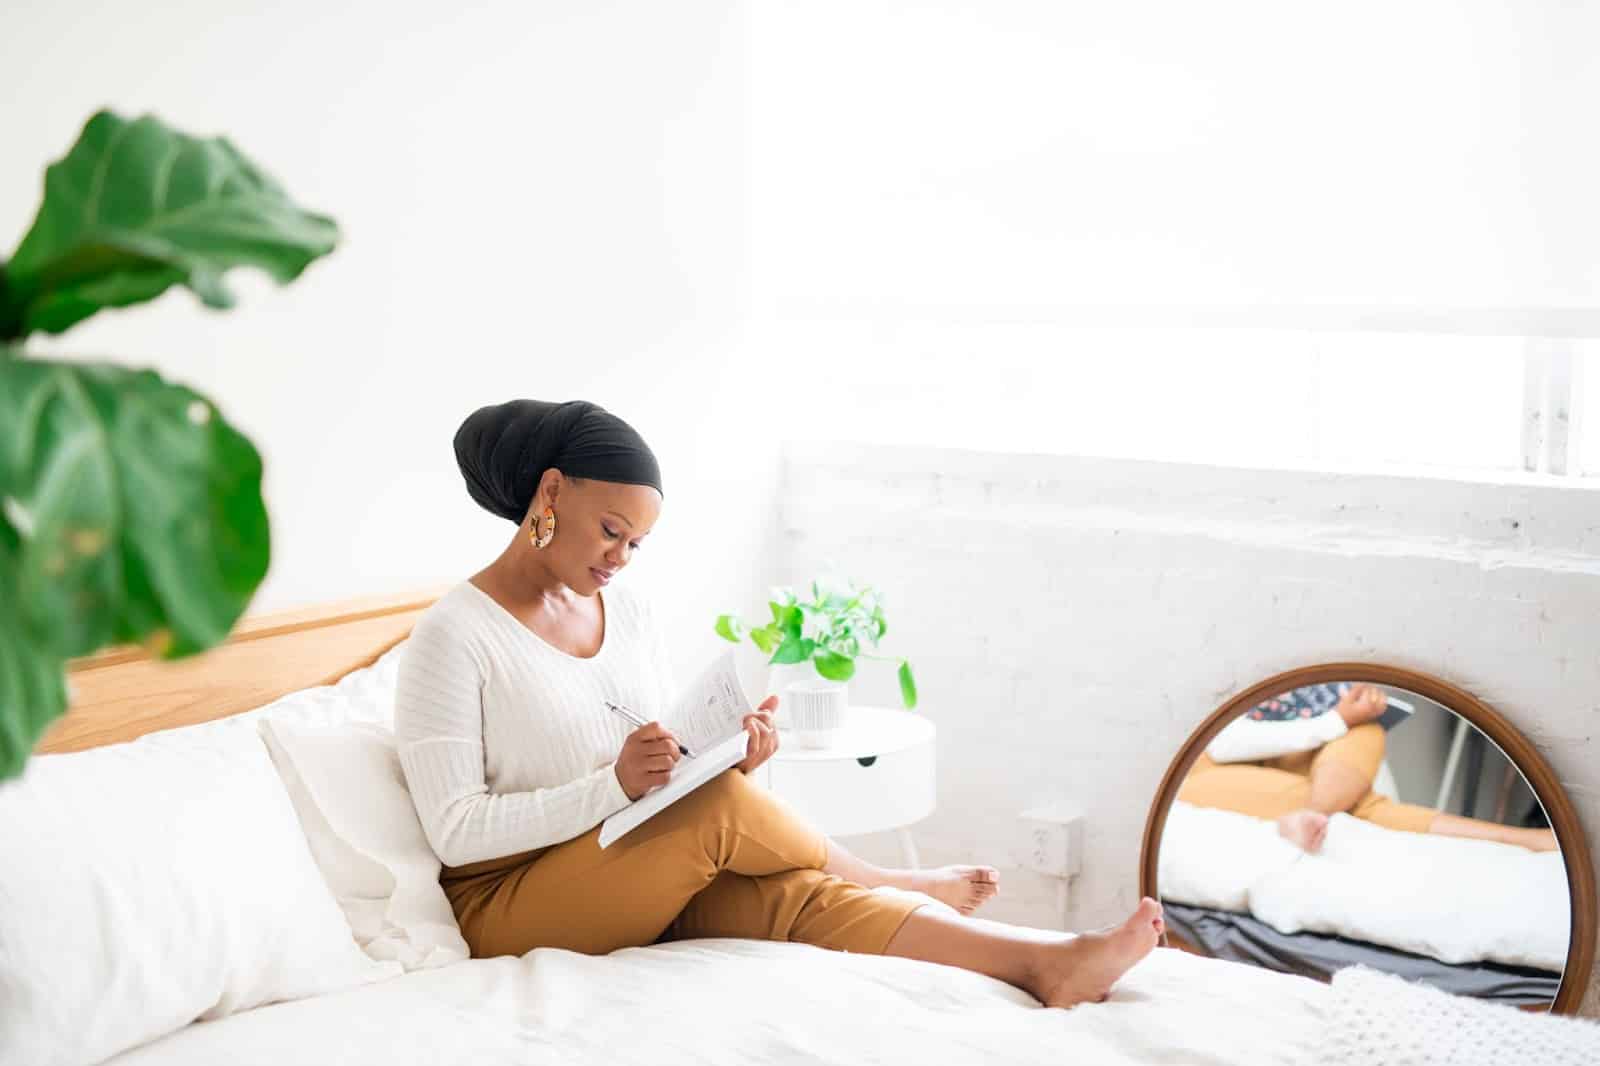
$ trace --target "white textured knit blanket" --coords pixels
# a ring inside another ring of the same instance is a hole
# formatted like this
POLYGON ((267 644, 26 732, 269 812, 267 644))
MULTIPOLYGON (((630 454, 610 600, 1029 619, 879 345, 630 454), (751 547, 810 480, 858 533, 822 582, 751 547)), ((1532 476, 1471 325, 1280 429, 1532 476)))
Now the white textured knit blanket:
POLYGON ((1326 1008, 1324 1037, 1313 1061, 1330 1066, 1501 1066, 1514 1063, 1547 1066, 1593 1066, 1600 1061, 1600 1022, 1521 1011, 1509 1006, 1446 993, 1432 987, 1357 965, 1337 971, 1332 981, 1332 994, 1326 1008))

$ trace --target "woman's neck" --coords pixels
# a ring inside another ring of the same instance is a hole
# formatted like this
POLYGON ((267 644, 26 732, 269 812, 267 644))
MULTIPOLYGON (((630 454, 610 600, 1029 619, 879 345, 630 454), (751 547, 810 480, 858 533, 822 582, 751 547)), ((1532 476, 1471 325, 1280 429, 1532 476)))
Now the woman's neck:
POLYGON ((514 544, 507 552, 473 576, 475 582, 502 602, 520 609, 537 608, 560 614, 573 606, 579 595, 527 552, 519 551, 514 544))

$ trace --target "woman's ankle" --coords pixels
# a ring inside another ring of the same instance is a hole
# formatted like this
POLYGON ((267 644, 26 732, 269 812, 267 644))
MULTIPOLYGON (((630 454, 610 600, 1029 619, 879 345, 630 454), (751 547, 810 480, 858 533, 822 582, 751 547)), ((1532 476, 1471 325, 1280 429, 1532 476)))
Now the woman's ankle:
POLYGON ((866 887, 887 886, 909 890, 917 887, 917 871, 894 868, 873 867, 874 882, 866 887))

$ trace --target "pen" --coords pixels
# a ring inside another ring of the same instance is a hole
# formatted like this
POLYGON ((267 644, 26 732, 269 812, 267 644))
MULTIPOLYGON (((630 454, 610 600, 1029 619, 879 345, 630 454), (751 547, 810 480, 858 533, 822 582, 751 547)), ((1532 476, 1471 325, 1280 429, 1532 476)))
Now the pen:
MULTIPOLYGON (((627 708, 604 699, 606 706, 637 727, 642 727, 648 724, 640 719, 636 714, 627 708)), ((678 745, 680 753, 685 756, 693 757, 687 748, 680 743, 678 745)))

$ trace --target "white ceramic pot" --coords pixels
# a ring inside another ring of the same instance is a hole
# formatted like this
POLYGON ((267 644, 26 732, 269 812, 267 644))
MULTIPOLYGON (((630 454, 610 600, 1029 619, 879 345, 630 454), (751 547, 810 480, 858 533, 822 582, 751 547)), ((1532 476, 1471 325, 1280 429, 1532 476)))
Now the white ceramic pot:
POLYGON ((756 698, 758 702, 769 694, 778 694, 780 704, 774 721, 780 729, 793 730, 793 721, 790 715, 791 700, 786 690, 790 684, 801 682, 824 681, 810 661, 801 663, 769 665, 765 688, 756 698))
POLYGON ((843 724, 848 702, 847 685, 820 678, 793 682, 785 687, 785 700, 789 705, 790 720, 799 746, 816 749, 830 747, 835 740, 843 724))

